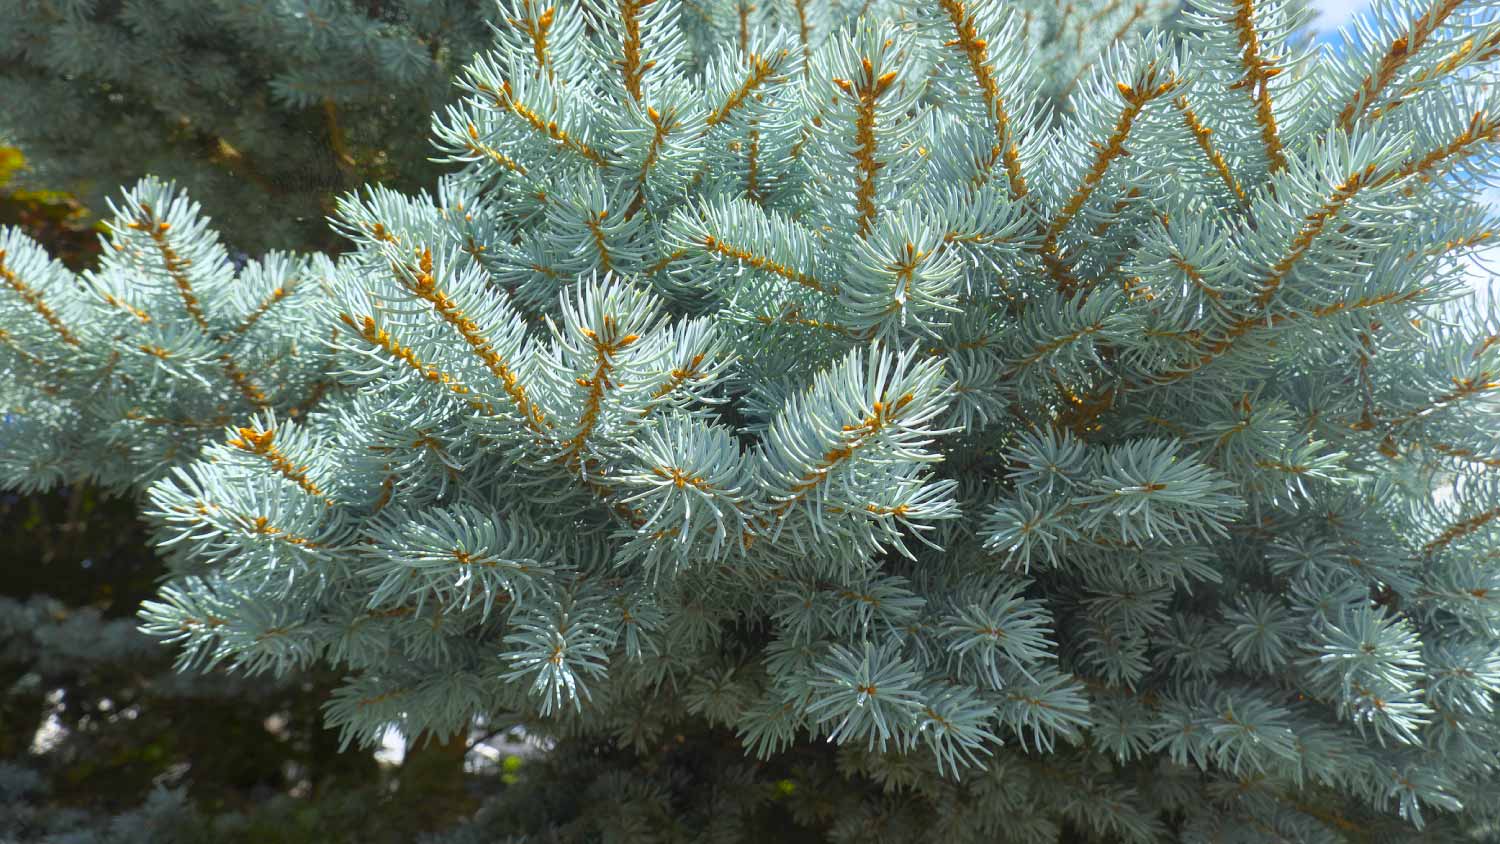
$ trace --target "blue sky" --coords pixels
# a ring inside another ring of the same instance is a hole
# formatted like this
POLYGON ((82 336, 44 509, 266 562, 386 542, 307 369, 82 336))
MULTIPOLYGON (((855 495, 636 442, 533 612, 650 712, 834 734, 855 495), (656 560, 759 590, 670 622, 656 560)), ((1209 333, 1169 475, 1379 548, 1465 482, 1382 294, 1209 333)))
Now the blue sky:
POLYGON ((1338 28, 1350 22, 1356 14, 1368 7, 1369 3, 1364 0, 1324 0, 1312 4, 1320 10, 1320 14, 1313 26, 1323 33, 1319 40, 1336 40, 1338 28))

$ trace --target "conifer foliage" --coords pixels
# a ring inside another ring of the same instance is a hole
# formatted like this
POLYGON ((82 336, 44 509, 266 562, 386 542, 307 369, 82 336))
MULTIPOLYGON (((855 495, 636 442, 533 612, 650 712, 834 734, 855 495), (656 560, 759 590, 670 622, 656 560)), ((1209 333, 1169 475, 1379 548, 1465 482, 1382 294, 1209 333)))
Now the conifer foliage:
MULTIPOLYGON (((140 612, 146 629, 180 647, 184 666, 229 663, 252 673, 326 662, 349 672, 326 712, 351 743, 373 743, 386 726, 448 736, 479 716, 557 738, 647 749, 688 721, 735 734, 745 755, 771 763, 824 740, 840 746, 840 770, 898 791, 835 817, 805 811, 837 841, 912 830, 955 840, 1053 841, 1062 827, 1092 840, 1329 841, 1451 835, 1497 818, 1500 671, 1500 317, 1468 291, 1463 260, 1492 237, 1497 221, 1475 201, 1500 148, 1500 102, 1487 82, 1500 51, 1500 26, 1477 4, 1383 2, 1340 57, 1296 37, 1309 12, 1296 3, 1196 0, 1187 9, 985 2, 712 4, 517 0, 504 4, 494 46, 461 76, 463 100, 434 117, 435 143, 455 168, 429 196, 374 187, 341 199, 335 224, 356 248, 336 258, 271 255, 236 272, 196 208, 174 186, 147 180, 124 195, 101 269, 73 277, 14 230, 0 244, 8 422, 0 432, 6 485, 33 488, 83 474, 135 491, 176 574, 140 612)), ((750 836, 719 811, 714 835, 750 836)), ((603 777, 601 794, 651 787, 603 777)))
POLYGON ((250 251, 335 244, 323 222, 326 198, 368 180, 418 187, 436 177, 420 127, 430 111, 452 100, 448 77, 488 43, 494 5, 484 0, 0 0, 0 137, 19 145, 29 158, 28 186, 72 190, 90 207, 102 211, 119 184, 149 173, 189 185, 234 248, 250 251))

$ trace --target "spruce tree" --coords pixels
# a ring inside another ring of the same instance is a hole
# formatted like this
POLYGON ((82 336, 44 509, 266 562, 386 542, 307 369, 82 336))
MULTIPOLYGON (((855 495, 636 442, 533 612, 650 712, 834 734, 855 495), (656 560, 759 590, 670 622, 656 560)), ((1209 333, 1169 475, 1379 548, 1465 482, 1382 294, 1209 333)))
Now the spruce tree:
MULTIPOLYGON (((273 254, 236 271, 203 214, 174 185, 148 180, 123 194, 99 270, 72 275, 14 229, 0 239, 7 419, 0 435, 4 484, 30 490, 80 476, 136 493, 174 575, 140 611, 144 629, 180 647, 182 667, 227 664, 254 674, 328 663, 348 673, 325 711, 350 744, 372 744, 388 726, 443 739, 481 719, 556 740, 554 778, 493 808, 506 828, 576 840, 764 840, 772 817, 828 840, 1447 841, 1497 822, 1500 670, 1500 316, 1467 287, 1465 261, 1497 227, 1476 194, 1495 171, 1500 105, 1490 87, 1500 28, 1477 4, 1380 2, 1340 56, 1305 41, 1302 3, 1198 0, 1187 6, 958 2, 692 4, 663 0, 505 3, 494 46, 460 77, 462 99, 433 118, 437 148, 455 166, 430 196, 374 187, 341 198, 334 223, 353 247, 339 257, 273 254)), ((483 822, 453 840, 488 840, 498 828, 483 822)))
POLYGON ((0 137, 22 147, 30 166, 23 176, 27 187, 72 190, 88 206, 102 211, 118 185, 149 173, 190 186, 233 247, 247 251, 338 246, 324 223, 330 197, 370 180, 416 189, 437 177, 420 126, 431 111, 452 100, 449 77, 489 41, 494 9, 491 0, 123 0, 0 0, 0 137))

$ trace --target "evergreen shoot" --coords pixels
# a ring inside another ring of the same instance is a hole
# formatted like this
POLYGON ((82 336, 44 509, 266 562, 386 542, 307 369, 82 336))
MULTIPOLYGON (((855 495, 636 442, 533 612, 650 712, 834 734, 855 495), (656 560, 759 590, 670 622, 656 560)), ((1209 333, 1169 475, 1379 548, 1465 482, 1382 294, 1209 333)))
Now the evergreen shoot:
POLYGON ((452 167, 429 195, 373 186, 340 199, 334 224, 353 247, 339 256, 272 254, 236 270, 202 212, 175 185, 146 179, 118 200, 101 267, 73 275, 15 229, 0 236, 0 344, 8 420, 0 429, 0 483, 31 490, 81 476, 136 494, 174 575, 140 611, 144 630, 177 646, 183 668, 226 664, 252 674, 331 664, 348 675, 325 709, 349 744, 372 745, 388 727, 445 739, 479 719, 559 741, 558 758, 598 779, 572 819, 533 819, 537 835, 759 840, 754 808, 774 799, 829 840, 1089 841, 1447 841, 1500 820, 1500 315, 1470 289, 1464 267, 1500 224, 1479 200, 1500 151, 1500 24, 1481 2, 1380 0, 1337 55, 1300 35, 1311 13, 1299 1, 1195 0, 1188 6, 971 2, 506 2, 492 46, 460 75, 461 98, 434 116, 435 144, 452 167), (599 741, 646 754, 682 735, 733 735, 739 767, 713 766, 727 784, 673 818, 675 780, 580 762, 599 741), (837 800, 839 782, 862 778, 890 792, 837 800), (784 793, 760 787, 771 770, 799 770, 784 793))

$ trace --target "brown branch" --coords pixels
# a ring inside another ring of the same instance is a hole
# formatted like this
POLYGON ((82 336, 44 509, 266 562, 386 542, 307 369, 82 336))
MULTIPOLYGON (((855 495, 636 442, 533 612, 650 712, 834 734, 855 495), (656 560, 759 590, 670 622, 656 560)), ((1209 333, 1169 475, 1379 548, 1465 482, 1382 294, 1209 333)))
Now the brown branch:
POLYGON ((600 413, 604 392, 611 384, 609 375, 614 367, 614 355, 636 342, 640 335, 630 334, 615 338, 616 328, 612 315, 606 314, 603 318, 603 338, 589 328, 580 329, 593 345, 595 354, 595 366, 592 376, 587 379, 581 379, 577 382, 588 389, 583 411, 578 424, 578 432, 564 444, 564 449, 560 459, 569 465, 577 466, 587 443, 587 439, 596 427, 600 413))
POLYGON ((390 502, 393 492, 395 480, 395 476, 388 474, 381 483, 381 492, 377 499, 372 506, 371 514, 378 513, 390 502))
POLYGON ((533 0, 522 0, 523 18, 508 18, 509 22, 525 33, 532 43, 533 54, 537 65, 538 75, 545 70, 549 78, 553 78, 552 64, 549 62, 547 34, 555 20, 556 7, 549 7, 533 20, 532 16, 533 0))
MULTIPOLYGON (((138 206, 145 216, 127 223, 127 228, 146 232, 161 254, 167 273, 175 285, 187 311, 202 330, 211 330, 185 270, 190 266, 191 261, 180 256, 168 241, 169 223, 157 219, 154 211, 148 203, 142 202, 138 206)), ((258 408, 269 407, 270 400, 248 375, 241 370, 229 353, 218 357, 228 379, 252 405, 258 408)), ((220 343, 228 342, 230 336, 215 336, 220 343)), ((143 315, 130 308, 139 317, 143 315)))
POLYGON ((233 330, 233 334, 242 335, 246 332, 273 306, 287 295, 290 289, 296 285, 297 281, 293 280, 284 285, 276 287, 259 306, 238 326, 233 330))
POLYGON ((109 293, 100 290, 100 295, 106 303, 118 309, 126 311, 138 319, 141 323, 149 323, 152 321, 150 316, 145 312, 126 303, 109 293))
POLYGON ((1336 187, 1329 199, 1317 210, 1306 216, 1302 227, 1294 238, 1290 249, 1271 269, 1270 274, 1260 282, 1254 304, 1257 309, 1264 310, 1293 267, 1307 253, 1315 239, 1325 228, 1329 220, 1341 210, 1361 189, 1374 181, 1376 165, 1372 163, 1363 170, 1352 174, 1336 187))
POLYGON ((642 44, 639 15, 643 9, 656 0, 619 0, 619 13, 625 31, 621 69, 626 90, 638 103, 642 98, 641 83, 645 73, 654 65, 654 61, 642 61, 641 52, 642 44))
POLYGON ((1241 337, 1259 327, 1275 328, 1289 322, 1308 317, 1316 319, 1326 318, 1342 312, 1391 304, 1400 304, 1414 299, 1427 291, 1426 286, 1413 289, 1350 300, 1344 300, 1315 308, 1305 314, 1298 312, 1287 312, 1272 314, 1268 318, 1260 314, 1243 317, 1230 325, 1219 339, 1205 345, 1198 341, 1200 357, 1188 366, 1152 377, 1145 382, 1134 384, 1133 389, 1148 385, 1162 385, 1185 379, 1229 352, 1241 337))
MULTIPOLYGON (((1441 255, 1454 250, 1475 246, 1490 240, 1496 236, 1496 232, 1492 230, 1483 230, 1477 233, 1446 241, 1439 246, 1423 251, 1424 255, 1430 257, 1441 255)), ((1407 258, 1415 257, 1417 253, 1413 251, 1406 254, 1407 258)))
POLYGON ((1179 255, 1174 254, 1169 260, 1175 266, 1183 272, 1195 286, 1211 299, 1218 300, 1222 298, 1222 293, 1208 285, 1206 281, 1196 268, 1179 255))
POLYGON ((1033 365, 1052 352, 1081 338, 1101 331, 1104 327, 1102 322, 1097 322, 1079 329, 1063 337, 1047 342, 1007 371, 1006 376, 1012 377, 1033 365))
POLYGON ((242 175, 255 185, 265 194, 275 197, 285 195, 285 189, 270 180, 239 150, 222 137, 211 138, 213 149, 209 156, 210 162, 231 171, 231 175, 238 176, 242 175))
POLYGON ((723 103, 708 115, 705 121, 707 126, 712 127, 722 122, 736 109, 742 106, 758 87, 774 76, 777 64, 784 60, 789 53, 785 50, 780 50, 771 61, 755 53, 749 53, 750 72, 738 87, 732 91, 723 103))
MULTIPOLYGON (((383 329, 378 329, 374 319, 369 316, 361 316, 358 322, 349 313, 339 313, 339 319, 362 338, 408 366, 427 380, 444 386, 457 395, 469 396, 474 392, 453 376, 419 359, 411 348, 402 345, 383 329)), ((493 414, 493 408, 484 401, 468 400, 472 408, 488 415, 493 414)))
POLYGON ((707 250, 738 260, 756 269, 766 271, 823 294, 835 296, 839 294, 839 289, 785 265, 779 263, 768 257, 756 255, 748 250, 729 244, 710 235, 705 235, 701 243, 707 250))
POLYGON ((738 37, 738 46, 739 52, 744 53, 748 50, 749 40, 749 15, 756 7, 745 0, 739 0, 737 7, 739 28, 738 37))
POLYGON ((1472 354, 1472 358, 1476 360, 1488 350, 1492 346, 1500 345, 1500 334, 1496 334, 1484 338, 1472 354))
MULTIPOLYGON (((1147 7, 1143 4, 1137 4, 1125 22, 1114 34, 1111 39, 1111 43, 1119 42, 1145 13, 1147 7)), ((1093 67, 1094 61, 1090 59, 1084 63, 1062 88, 1058 95, 1058 99, 1065 99, 1088 70, 1093 67)), ((1065 23, 1068 14, 1073 9, 1070 3, 1064 12, 1063 19, 1065 23)), ((1028 10, 1027 16, 1028 24, 1030 19, 1030 13, 1028 10)))
POLYGON ((678 125, 675 119, 675 111, 670 109, 668 115, 664 117, 653 106, 646 109, 648 119, 654 127, 653 137, 648 147, 647 155, 643 162, 637 181, 638 185, 635 197, 624 213, 624 219, 629 221, 645 202, 644 190, 645 183, 650 171, 659 159, 660 148, 671 131, 678 125))
POLYGON ((758 159, 760 136, 758 129, 750 129, 749 136, 747 163, 746 196, 756 203, 761 205, 762 199, 758 183, 758 171, 759 163, 758 159))
POLYGON ((1476 44, 1473 38, 1466 39, 1459 48, 1432 67, 1415 75, 1408 83, 1398 97, 1372 111, 1370 115, 1371 119, 1375 119, 1407 102, 1407 98, 1422 84, 1438 77, 1452 72, 1467 61, 1473 64, 1483 64, 1500 58, 1500 33, 1496 33, 1483 41, 1476 44))
POLYGON ((763 325, 773 325, 777 324, 792 325, 822 330, 858 339, 865 339, 857 332, 839 324, 831 322, 802 317, 799 308, 794 306, 789 308, 778 317, 765 314, 760 314, 755 316, 756 321, 763 325))
POLYGON ((317 405, 333 386, 333 382, 325 380, 315 382, 309 396, 300 403, 287 411, 288 415, 295 418, 306 414, 317 405))
POLYGON ((867 237, 873 227, 878 211, 874 201, 876 193, 875 175, 885 166, 875 158, 878 147, 875 131, 876 116, 875 112, 876 102, 891 86, 897 75, 897 71, 889 71, 876 78, 872 62, 867 58, 862 58, 863 76, 857 84, 844 79, 836 78, 832 80, 845 94, 857 100, 856 121, 856 140, 858 144, 850 153, 855 160, 857 173, 856 204, 859 215, 857 220, 860 238, 867 237))
POLYGON ((220 361, 228 379, 242 394, 253 405, 258 408, 263 408, 269 406, 270 400, 248 375, 239 369, 233 358, 226 354, 219 357, 220 361))
POLYGON ((16 343, 8 331, 0 327, 0 344, 3 344, 12 349, 15 353, 34 366, 41 367, 45 365, 45 361, 41 358, 25 350, 16 343))
POLYGON ((1117 221, 1119 216, 1130 206, 1131 202, 1142 195, 1142 190, 1138 187, 1132 186, 1121 199, 1116 202, 1107 219, 1102 222, 1094 229, 1093 234, 1095 238, 1102 238, 1117 221))
POLYGON ((243 451, 263 457, 282 475, 295 483, 310 495, 323 499, 327 506, 333 506, 334 502, 306 475, 307 466, 296 466, 277 447, 274 442, 275 430, 257 431, 251 427, 237 427, 235 432, 239 435, 228 440, 228 445, 243 451))
POLYGON ((684 249, 676 249, 643 270, 643 275, 649 276, 661 271, 674 262, 686 256, 688 250, 684 249))
POLYGON ((522 175, 526 175, 527 171, 525 167, 503 153, 481 142, 478 130, 474 123, 470 122, 467 127, 468 140, 465 141, 465 146, 470 152, 487 157, 504 168, 522 175))
POLYGON ((1478 531, 1485 525, 1500 516, 1500 505, 1460 521, 1450 526, 1441 534, 1423 546, 1424 555, 1430 556, 1458 539, 1478 531))
MULTIPOLYGON (((1126 103, 1111 134, 1104 144, 1093 143, 1096 149, 1095 159, 1080 185, 1073 191, 1068 201, 1044 232, 1044 239, 1038 251, 1045 261, 1058 258, 1057 240, 1062 232, 1079 212, 1103 179, 1111 163, 1127 154, 1123 147, 1136 119, 1147 103, 1175 89, 1179 83, 1174 77, 1156 85, 1154 67, 1138 89, 1118 82, 1117 87, 1126 103)), ((1061 292, 1071 294, 1073 285, 1069 286, 1061 292)))
POLYGON ((607 210, 598 212, 597 216, 590 212, 584 221, 590 232, 599 256, 601 269, 606 273, 613 271, 613 262, 610 255, 601 223, 607 216, 607 210))
POLYGON ((939 5, 947 14, 957 37, 943 45, 956 47, 964 53, 979 90, 995 123, 997 143, 992 153, 992 162, 995 155, 1003 157, 1009 182, 1011 199, 1019 199, 1027 194, 1028 189, 1021 170, 1018 147, 1011 135, 1010 118, 989 61, 988 43, 979 37, 974 16, 968 9, 968 4, 959 0, 939 0, 939 5))
POLYGON ((1439 0, 1423 16, 1413 21, 1407 35, 1396 38, 1388 48, 1375 71, 1368 75, 1339 115, 1339 127, 1346 133, 1351 132, 1355 123, 1363 114, 1378 93, 1386 87, 1412 56, 1419 52, 1433 32, 1462 4, 1462 0, 1439 0))
POLYGON ((573 136, 559 127, 556 121, 546 121, 532 109, 514 98, 508 82, 503 82, 499 91, 484 85, 477 86, 478 90, 490 94, 496 105, 518 116, 536 132, 546 135, 560 146, 573 152, 599 167, 609 166, 609 161, 597 150, 573 136))
POLYGON ((146 415, 137 408, 130 408, 124 414, 124 418, 130 420, 152 425, 207 429, 221 429, 230 421, 231 417, 227 415, 222 415, 205 420, 183 419, 146 415))
MULTIPOLYGON (((674 368, 669 374, 669 380, 652 392, 651 396, 653 400, 658 400, 678 389, 689 380, 699 380, 704 376, 698 370, 704 359, 704 355, 700 353, 694 355, 686 367, 674 368)), ((642 414, 649 413, 649 406, 642 414)))
POLYGON ((1480 464, 1490 468, 1500 468, 1500 458, 1486 457, 1470 449, 1438 443, 1430 445, 1434 451, 1449 456, 1480 464))
POLYGON ((1409 412, 1390 420, 1392 425, 1401 425, 1449 405, 1457 403, 1467 398, 1500 389, 1500 380, 1490 380, 1500 377, 1486 369, 1473 378, 1451 379, 1456 388, 1434 400, 1426 406, 1409 412))
POLYGON ((492 374, 500 380, 506 393, 523 418, 524 424, 535 432, 545 436, 550 425, 540 410, 531 401, 524 386, 481 331, 476 323, 438 286, 432 274, 431 249, 423 248, 417 266, 403 265, 393 267, 395 275, 414 295, 430 304, 442 319, 450 324, 492 374))
POLYGON ((1401 167, 1377 176, 1374 163, 1346 178, 1319 209, 1306 217, 1304 225, 1292 242, 1290 250, 1272 267, 1269 275, 1261 281, 1254 303, 1258 309, 1264 310, 1272 297, 1294 266, 1309 250, 1313 241, 1324 229, 1331 218, 1362 190, 1381 187, 1415 175, 1425 182, 1430 181, 1439 165, 1482 142, 1500 140, 1500 120, 1487 119, 1484 113, 1476 111, 1464 131, 1447 144, 1405 164, 1401 167))
POLYGON ((871 443, 889 425, 898 420, 901 410, 914 401, 914 396, 908 392, 894 401, 881 400, 874 403, 870 414, 857 424, 843 426, 844 443, 826 452, 815 467, 803 475, 789 490, 790 494, 769 511, 766 516, 755 520, 756 529, 763 534, 769 532, 772 524, 781 520, 791 508, 828 479, 832 470, 853 456, 855 452, 871 443))
POLYGON ((1281 72, 1262 56, 1259 35, 1254 20, 1254 0, 1237 0, 1238 11, 1232 19, 1236 32, 1246 73, 1244 78, 1230 88, 1247 88, 1255 102, 1257 118, 1272 173, 1285 168, 1287 164, 1275 119, 1269 92, 1269 80, 1281 72))
POLYGON ((0 249, 0 278, 56 332, 68 346, 80 347, 81 343, 77 336, 72 333, 45 301, 41 293, 28 285, 9 267, 5 263, 6 252, 0 249))
POLYGON ((1212 130, 1203 124, 1192 108, 1186 94, 1177 96, 1174 102, 1182 113, 1187 127, 1192 134, 1196 142, 1216 172, 1242 204, 1246 202, 1246 193, 1230 170, 1223 156, 1213 145, 1211 141, 1212 130))
POLYGON ((169 276, 176 286, 183 301, 185 308, 199 326, 205 330, 210 329, 185 271, 190 264, 189 260, 181 257, 171 246, 166 236, 171 224, 156 219, 153 211, 149 204, 142 202, 140 208, 146 216, 142 219, 134 220, 126 225, 131 229, 145 231, 157 247, 163 258, 164 264, 169 276))
POLYGON ((812 50, 810 40, 810 27, 806 8, 808 0, 793 0, 798 17, 798 26, 799 38, 802 45, 804 56, 803 72, 805 78, 810 71, 811 54, 812 50))
POLYGON ((1111 0, 1096 12, 1088 16, 1080 27, 1075 40, 1075 51, 1082 52, 1083 47, 1083 40, 1085 33, 1091 25, 1100 21, 1118 9, 1120 5, 1120 0, 1111 0))

